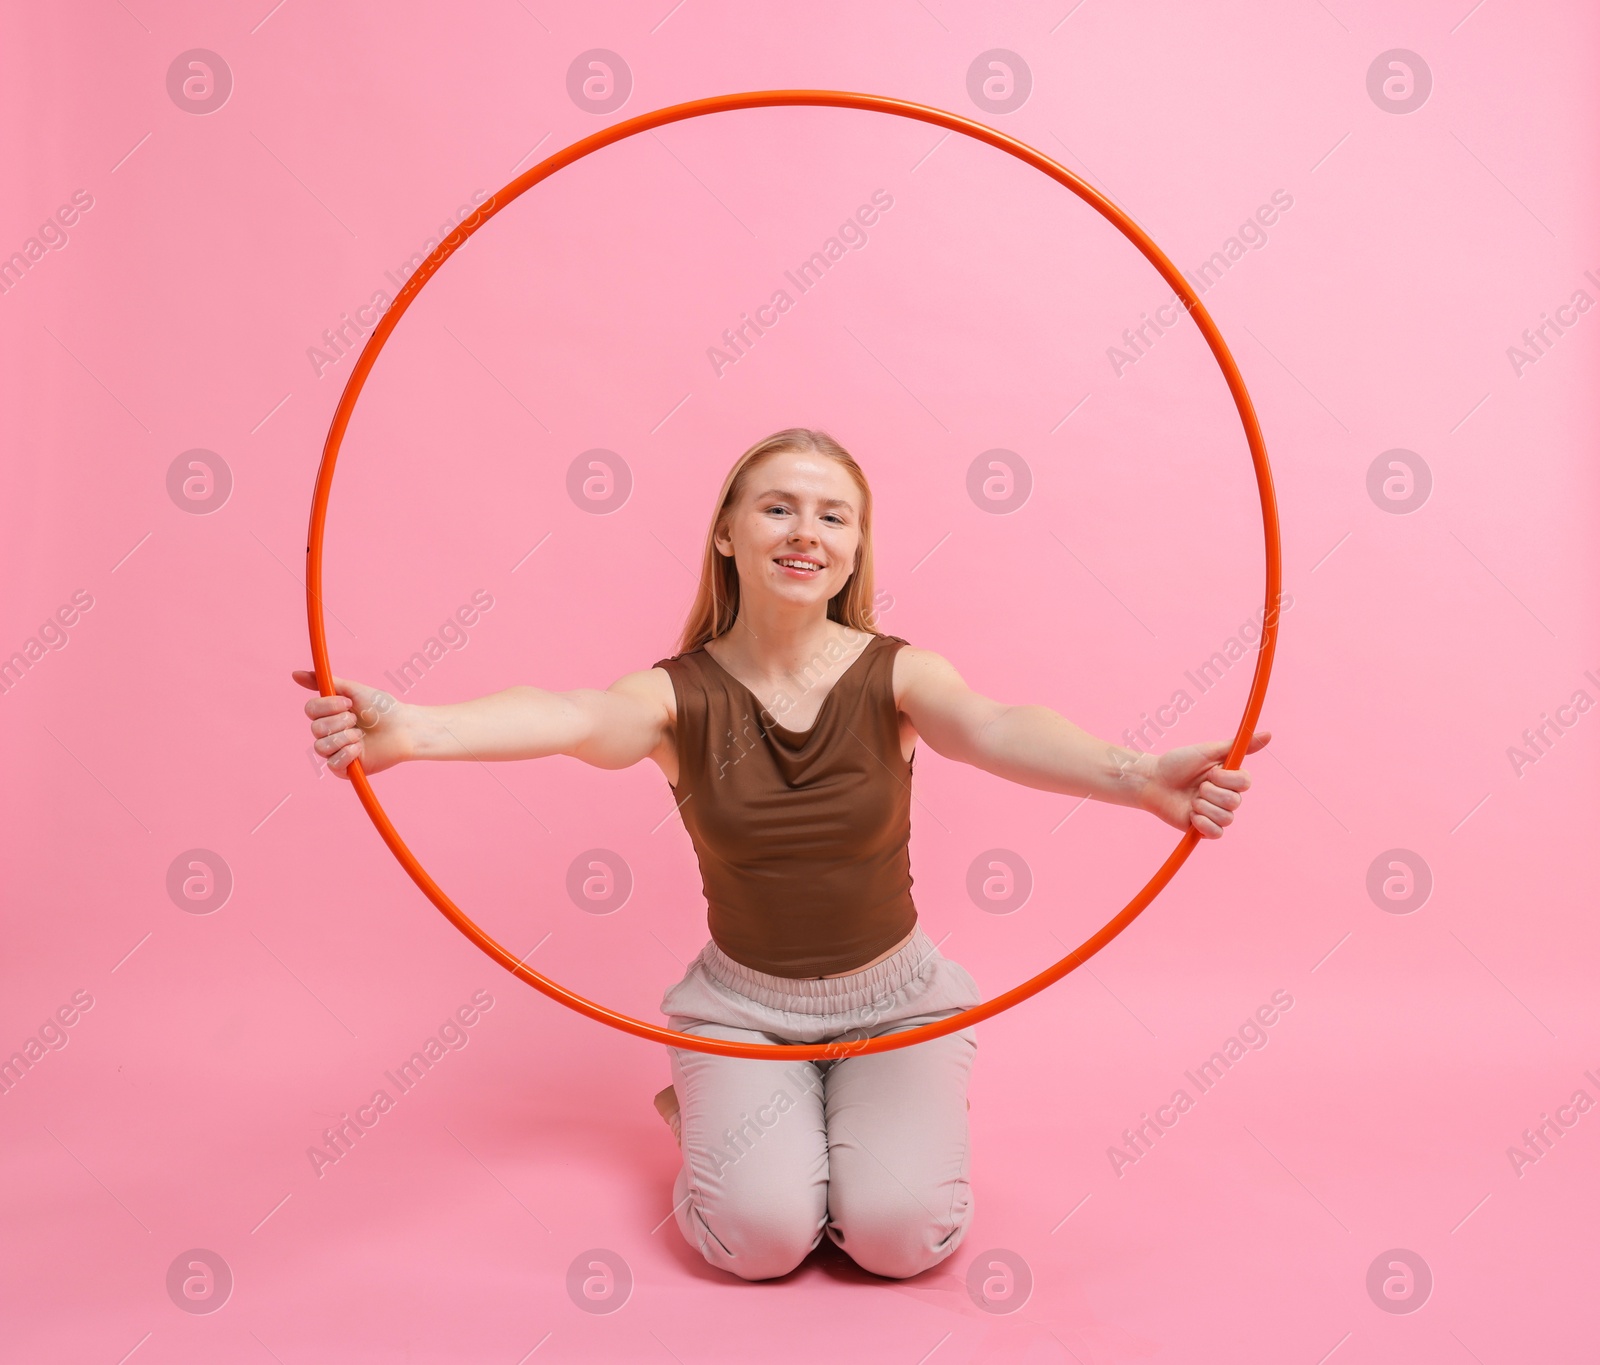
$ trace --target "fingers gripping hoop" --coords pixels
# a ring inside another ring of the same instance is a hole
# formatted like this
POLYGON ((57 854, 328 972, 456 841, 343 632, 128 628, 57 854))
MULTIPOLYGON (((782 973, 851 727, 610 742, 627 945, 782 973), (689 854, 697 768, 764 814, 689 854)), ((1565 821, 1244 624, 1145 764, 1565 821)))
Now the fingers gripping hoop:
MULTIPOLYGON (((337 458, 352 412, 381 350, 417 294, 440 267, 483 224, 537 184, 589 154, 640 133, 675 122, 726 111, 781 106, 831 106, 909 118, 969 136, 1021 160, 1066 187, 1101 214, 1136 246, 1184 302, 1220 367, 1242 422, 1254 465, 1264 529, 1266 604, 1259 653, 1245 710, 1223 766, 1238 768, 1261 711, 1275 651, 1281 574, 1280 535, 1273 483, 1261 431, 1241 374, 1212 319, 1177 268, 1127 214, 1070 171, 1029 146, 984 125, 945 111, 891 97, 828 90, 776 90, 735 93, 672 105, 608 127, 550 156, 495 193, 441 242, 407 281, 373 330, 353 368, 332 419, 316 481, 308 535, 306 587, 310 640, 320 694, 335 695, 322 606, 322 566, 325 520, 337 458)), ((424 893, 455 927, 501 967, 551 999, 590 1018, 639 1037, 688 1050, 747 1058, 823 1059, 884 1052, 955 1033, 994 1016, 1060 980, 1112 941, 1153 901, 1189 856, 1201 836, 1191 827, 1158 870, 1117 915, 1054 965, 993 999, 938 1022, 874 1038, 810 1045, 755 1045, 683 1034, 604 1008, 531 969, 476 925, 450 898, 421 865, 388 818, 359 762, 352 763, 348 772, 361 803, 390 850, 424 893)))

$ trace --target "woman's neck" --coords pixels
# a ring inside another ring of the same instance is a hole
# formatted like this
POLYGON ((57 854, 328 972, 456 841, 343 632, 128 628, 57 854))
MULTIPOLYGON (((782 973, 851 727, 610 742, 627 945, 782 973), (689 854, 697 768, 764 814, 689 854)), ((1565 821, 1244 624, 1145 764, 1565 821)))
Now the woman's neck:
POLYGON ((820 614, 767 610, 742 603, 739 616, 730 630, 716 640, 712 651, 719 661, 732 664, 744 675, 778 683, 817 672, 841 657, 841 648, 852 656, 859 646, 859 633, 820 614))

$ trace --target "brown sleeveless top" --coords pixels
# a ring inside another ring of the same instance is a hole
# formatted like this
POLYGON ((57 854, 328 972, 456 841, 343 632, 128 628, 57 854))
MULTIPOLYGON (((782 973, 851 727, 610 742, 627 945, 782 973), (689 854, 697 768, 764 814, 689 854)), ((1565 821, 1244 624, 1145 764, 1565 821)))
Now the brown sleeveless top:
POLYGON ((905 639, 880 635, 871 640, 827 693, 812 729, 797 732, 780 725, 754 694, 701 648, 656 663, 670 674, 676 696, 679 781, 673 789, 699 861, 712 940, 728 957, 757 971, 788 977, 815 977, 850 971, 885 952, 908 935, 916 923, 909 859, 911 762, 903 758, 891 676, 894 658, 905 639))

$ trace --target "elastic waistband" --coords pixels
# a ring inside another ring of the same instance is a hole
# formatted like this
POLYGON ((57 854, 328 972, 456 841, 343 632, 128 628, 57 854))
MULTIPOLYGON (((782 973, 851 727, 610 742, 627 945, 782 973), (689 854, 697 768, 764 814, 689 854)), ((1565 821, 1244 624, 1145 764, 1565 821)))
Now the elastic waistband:
POLYGON ((938 950, 919 925, 906 945, 880 963, 848 975, 823 978, 797 978, 778 976, 756 971, 727 957, 714 942, 708 943, 698 959, 707 974, 722 985, 751 1000, 768 1007, 794 1013, 824 1015, 856 1010, 884 1001, 923 975, 938 950))

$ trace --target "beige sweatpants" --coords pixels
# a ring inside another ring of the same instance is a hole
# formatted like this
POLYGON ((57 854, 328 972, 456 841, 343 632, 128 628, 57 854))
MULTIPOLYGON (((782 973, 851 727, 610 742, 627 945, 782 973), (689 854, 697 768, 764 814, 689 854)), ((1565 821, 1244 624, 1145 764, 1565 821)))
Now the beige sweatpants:
MULTIPOLYGON (((971 1219, 966 1091, 977 1040, 970 1030, 890 1052, 825 1061, 758 1061, 670 1049, 684 1158, 674 1189, 675 1213, 682 1234, 713 1265, 754 1281, 791 1272, 826 1234, 864 1269, 887 1277, 908 1278, 940 1262, 958 1247, 971 1219)), ((673 1030, 703 1036, 767 1043, 818 1043, 901 1031, 975 1005, 981 999, 966 969, 942 956, 919 927, 910 943, 883 963, 848 976, 828 979, 785 978, 752 971, 709 944, 661 1003, 673 1030)))

